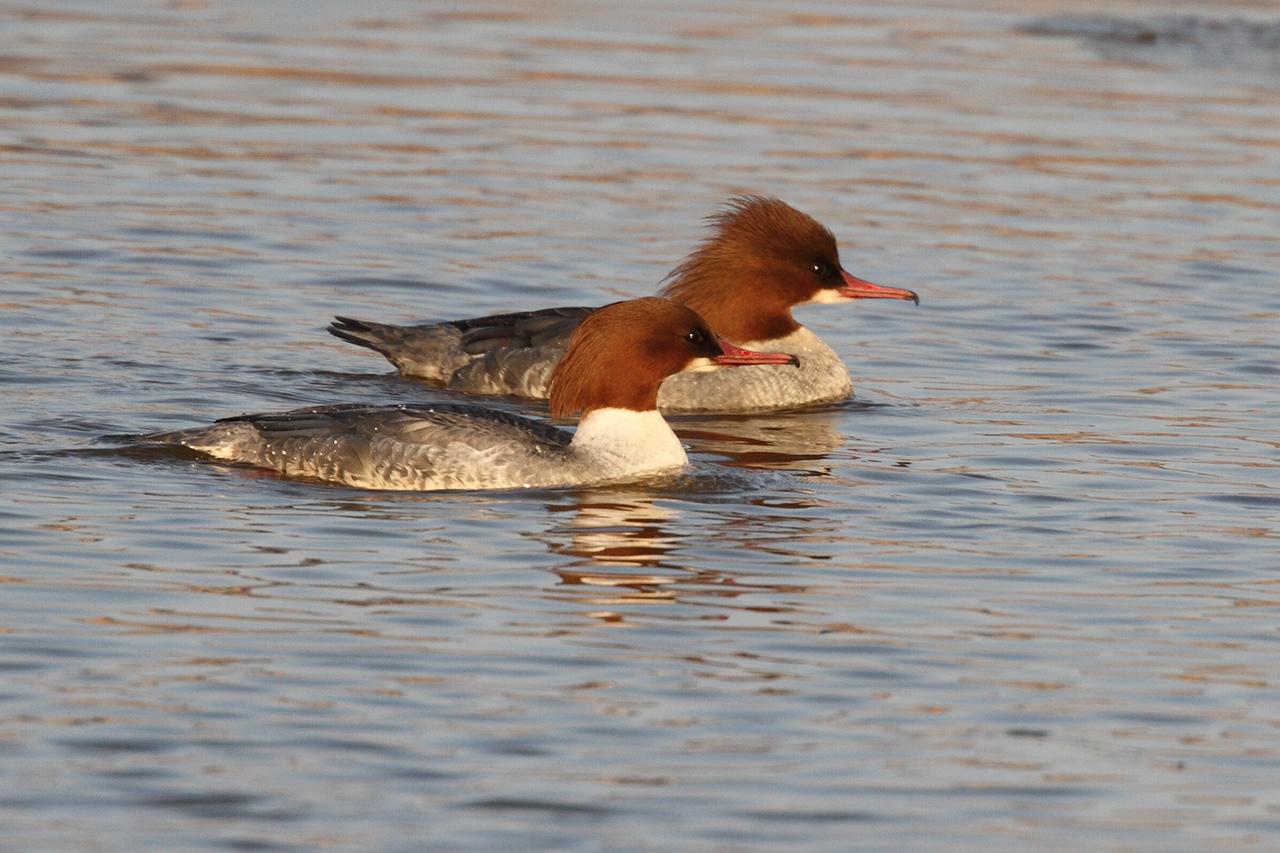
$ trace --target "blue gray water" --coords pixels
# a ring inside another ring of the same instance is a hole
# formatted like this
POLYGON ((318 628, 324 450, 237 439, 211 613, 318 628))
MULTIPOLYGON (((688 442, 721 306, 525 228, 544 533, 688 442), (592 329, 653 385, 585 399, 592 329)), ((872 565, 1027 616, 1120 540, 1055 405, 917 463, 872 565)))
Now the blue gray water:
MULTIPOLYGON (((1205 63, 1185 51, 1109 55, 1077 27, 1049 38, 1030 24, 1072 9, 1043 2, 492 4, 462 13, 446 3, 19 3, 0 8, 0 385, 0 819, 6 848, 30 850, 492 850, 1181 849, 1280 844, 1280 83, 1255 45, 1205 63), (297 482, 165 453, 127 453, 102 436, 191 425, 229 414, 325 402, 439 399, 374 356, 323 334, 330 314, 422 320, 646 295, 700 235, 700 219, 729 194, 776 194, 831 226, 855 275, 920 291, 922 302, 815 306, 800 313, 851 365, 858 397, 844 406, 759 417, 679 419, 695 465, 683 476, 619 488, 437 495, 375 493, 297 482)), ((1185 7, 1098 3, 1118 23, 1185 7)), ((1226 0, 1212 14, 1276 25, 1255 3, 1226 0)))

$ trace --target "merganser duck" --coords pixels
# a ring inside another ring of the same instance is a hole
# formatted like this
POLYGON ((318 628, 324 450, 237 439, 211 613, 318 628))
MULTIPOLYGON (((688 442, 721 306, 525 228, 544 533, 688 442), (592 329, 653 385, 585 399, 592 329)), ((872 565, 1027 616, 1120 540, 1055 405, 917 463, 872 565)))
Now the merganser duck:
POLYGON ((550 408, 553 418, 582 412, 575 434, 549 424, 471 405, 336 405, 227 418, 204 427, 141 436, 143 442, 184 446, 222 460, 246 463, 287 474, 372 489, 432 490, 562 486, 614 480, 681 467, 688 462, 685 450, 657 409, 659 386, 668 376, 734 365, 800 365, 795 355, 777 352, 753 352, 719 340, 693 309, 662 298, 650 297, 607 305, 586 316, 573 332, 567 351, 551 378, 550 408))
MULTIPOLYGON (((657 400, 662 411, 761 411, 842 399, 853 391, 850 374, 834 350, 792 317, 793 306, 872 298, 920 301, 914 291, 876 285, 853 276, 842 268, 834 234, 814 219, 779 200, 751 195, 734 198, 708 220, 714 231, 665 279, 660 294, 695 309, 722 338, 744 348, 797 354, 800 370, 765 367, 705 374, 682 374, 663 384, 657 400)), ((501 394, 540 399, 547 397, 551 377, 573 330, 594 309, 572 306, 420 325, 396 325, 368 322, 340 316, 327 329, 333 336, 381 352, 404 375, 427 379, 453 390, 474 394, 501 394)))

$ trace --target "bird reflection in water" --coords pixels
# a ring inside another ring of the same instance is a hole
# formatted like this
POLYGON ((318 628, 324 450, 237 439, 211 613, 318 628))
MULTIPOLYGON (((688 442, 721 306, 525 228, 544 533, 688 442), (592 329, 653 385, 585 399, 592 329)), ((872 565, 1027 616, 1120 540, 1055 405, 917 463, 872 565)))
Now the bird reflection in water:
POLYGON ((842 446, 846 439, 837 426, 838 408, 828 407, 803 411, 765 413, 737 416, 690 416, 672 419, 672 425, 678 435, 696 451, 718 454, 723 464, 737 468, 782 470, 808 476, 824 476, 829 473, 828 456, 842 446))
MULTIPOLYGON (((571 503, 547 507, 552 513, 573 514, 547 531, 549 550, 570 559, 554 571, 560 581, 553 595, 598 608, 586 614, 605 624, 627 624, 625 612, 636 605, 675 603, 715 609, 664 613, 666 619, 729 619, 732 612, 793 613, 801 608, 793 603, 780 604, 777 595, 804 594, 808 587, 787 583, 772 582, 751 571, 752 563, 776 557, 776 545, 786 540, 795 543, 816 534, 827 540, 839 531, 815 529, 787 500, 752 502, 750 513, 708 513, 695 507, 682 511, 678 494, 665 497, 659 492, 593 490, 575 493, 571 503), (687 566, 680 552, 704 547, 709 542, 740 555, 741 571, 687 566), (752 597, 764 593, 769 604, 752 597), (690 519, 690 511, 707 517, 690 519), (696 537, 697 547, 687 541, 696 537)), ((811 560, 825 559, 824 555, 799 555, 811 560)))
POLYGON ((600 492, 585 491, 577 494, 573 505, 551 507, 553 512, 573 511, 575 516, 569 523, 557 526, 553 531, 568 534, 570 540, 564 544, 552 544, 551 549, 554 553, 573 555, 591 564, 643 567, 664 567, 666 555, 679 545, 679 537, 665 529, 664 525, 677 515, 676 510, 658 504, 651 494, 610 491, 600 492))

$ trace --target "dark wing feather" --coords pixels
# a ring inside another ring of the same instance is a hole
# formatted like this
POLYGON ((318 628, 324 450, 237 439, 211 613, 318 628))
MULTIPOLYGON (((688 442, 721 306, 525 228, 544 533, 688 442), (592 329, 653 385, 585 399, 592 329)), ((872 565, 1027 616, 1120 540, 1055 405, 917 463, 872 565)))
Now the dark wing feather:
POLYGON ((218 424, 249 423, 267 440, 293 440, 342 435, 365 438, 390 437, 409 444, 426 442, 441 431, 449 431, 454 441, 471 439, 483 445, 487 439, 500 439, 521 436, 553 448, 567 447, 573 435, 546 423, 478 406, 450 404, 434 405, 399 405, 341 404, 273 413, 244 415, 218 420, 218 424))
POLYGON ((573 332, 585 317, 596 309, 585 307, 561 307, 533 311, 509 313, 449 322, 448 324, 462 332, 462 347, 465 353, 476 355, 499 349, 551 346, 565 349, 573 332))

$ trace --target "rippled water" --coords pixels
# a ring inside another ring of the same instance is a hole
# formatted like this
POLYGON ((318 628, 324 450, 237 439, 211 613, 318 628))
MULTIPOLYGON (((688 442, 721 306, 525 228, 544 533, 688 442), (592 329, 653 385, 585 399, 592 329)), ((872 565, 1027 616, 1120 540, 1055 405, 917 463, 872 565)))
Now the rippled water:
MULTIPOLYGON (((1197 848, 1280 843, 1280 83, 1257 54, 1203 63, 1183 51, 1096 52, 1088 31, 1042 36, 1029 23, 1074 10, 1038 0, 872 4, 493 4, 473 12, 379 0, 363 3, 17 3, 0 8, 1 377, 0 824, 14 849, 484 849, 1197 848), (742 190, 778 195, 832 226, 854 274, 920 291, 923 303, 811 307, 801 313, 852 365, 858 399, 819 411, 677 421, 696 463, 687 475, 625 488, 439 495, 369 493, 292 481, 160 453, 123 453, 101 436, 194 424, 221 415, 317 402, 439 397, 322 331, 331 313, 411 320, 644 295, 694 243, 703 214, 742 190)), ((1218 2, 1212 14, 1277 26, 1261 3, 1218 2)), ((1113 3, 1115 21, 1146 20, 1154 5, 1113 3)))

